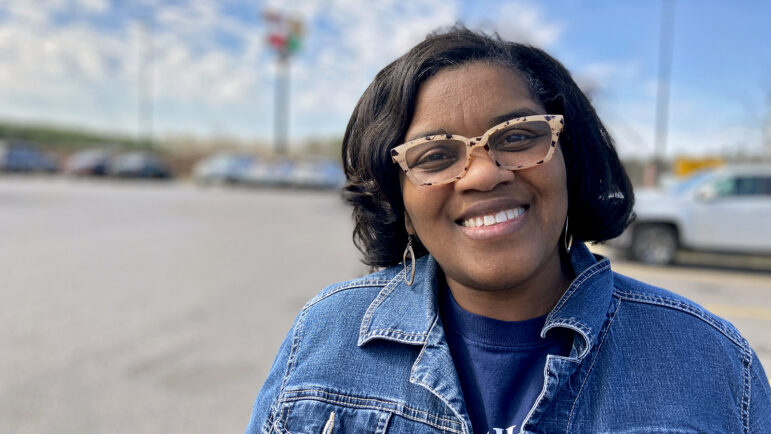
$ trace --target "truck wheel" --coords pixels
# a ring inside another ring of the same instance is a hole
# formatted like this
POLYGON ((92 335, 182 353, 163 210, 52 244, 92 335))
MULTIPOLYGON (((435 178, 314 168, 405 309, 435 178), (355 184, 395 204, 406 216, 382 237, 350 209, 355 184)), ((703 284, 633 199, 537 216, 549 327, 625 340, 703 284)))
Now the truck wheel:
POLYGON ((652 225, 642 225, 635 230, 631 249, 632 257, 637 260, 644 263, 661 265, 670 264, 674 261, 678 247, 677 234, 675 230, 672 226, 660 224, 654 224, 652 225))

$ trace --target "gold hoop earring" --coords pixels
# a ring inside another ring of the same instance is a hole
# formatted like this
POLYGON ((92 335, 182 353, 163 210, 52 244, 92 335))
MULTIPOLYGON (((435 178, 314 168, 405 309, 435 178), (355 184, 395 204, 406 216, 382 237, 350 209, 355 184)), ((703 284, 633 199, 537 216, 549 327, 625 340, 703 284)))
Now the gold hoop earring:
POLYGON ((569 230, 568 217, 566 216, 565 226, 564 231, 564 236, 563 243, 566 253, 570 253, 572 246, 573 242, 573 238, 572 234, 570 234, 569 230))
POLYGON ((404 278, 405 281, 408 286, 411 286, 414 280, 415 270, 415 258, 414 251, 412 245, 413 236, 408 234, 408 242, 403 254, 404 278), (407 278, 407 256, 409 252, 411 264, 411 271, 409 281, 407 278))

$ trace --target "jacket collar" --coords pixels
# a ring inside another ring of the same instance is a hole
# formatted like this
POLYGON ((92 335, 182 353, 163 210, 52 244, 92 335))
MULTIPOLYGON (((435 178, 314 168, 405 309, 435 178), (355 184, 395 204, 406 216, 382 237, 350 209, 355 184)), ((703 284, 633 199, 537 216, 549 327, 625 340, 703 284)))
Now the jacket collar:
POLYGON ((574 244, 570 253, 571 264, 576 275, 571 284, 547 317, 545 324, 541 332, 543 338, 550 329, 557 327, 567 328, 575 331, 578 338, 574 340, 574 350, 569 357, 580 360, 585 357, 596 343, 610 308, 613 290, 613 277, 610 267, 610 261, 606 258, 594 256, 583 243, 574 244))
POLYGON ((437 315, 437 285, 438 266, 434 258, 430 255, 426 255, 416 260, 416 273, 412 285, 407 285, 405 278, 405 270, 398 272, 381 291, 365 312, 360 329, 358 344, 360 346, 373 339, 380 338, 410 344, 425 344, 432 325, 437 315))
MULTIPOLYGON (((371 340, 379 338, 403 343, 424 345, 438 313, 438 264, 430 254, 417 259, 415 279, 412 285, 407 285, 404 279, 405 271, 399 271, 380 292, 368 308, 361 323, 358 344, 360 347, 371 340)), ((541 333, 543 337, 551 328, 560 327, 574 330, 579 338, 574 341, 574 352, 570 355, 581 360, 596 342, 610 306, 613 284, 609 261, 604 258, 596 259, 583 243, 575 243, 569 256, 576 276, 572 283, 549 314, 541 333)))

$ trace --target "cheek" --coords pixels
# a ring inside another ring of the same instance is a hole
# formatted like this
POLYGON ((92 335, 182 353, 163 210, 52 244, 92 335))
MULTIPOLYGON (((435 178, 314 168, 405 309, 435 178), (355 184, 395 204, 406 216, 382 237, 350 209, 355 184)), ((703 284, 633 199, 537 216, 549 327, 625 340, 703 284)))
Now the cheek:
POLYGON ((405 226, 408 232, 416 235, 420 238, 426 237, 431 230, 441 218, 442 214, 442 209, 447 190, 446 186, 437 186, 429 188, 418 188, 408 180, 402 182, 402 194, 405 211, 405 226))
POLYGON ((556 157, 558 157, 557 162, 560 162, 557 166, 556 181, 556 187, 558 190, 563 201, 563 205, 565 209, 565 212, 567 212, 568 200, 568 184, 566 168, 563 155, 560 150, 556 157))
POLYGON ((558 146, 552 159, 549 166, 549 173, 547 174, 549 183, 549 188, 554 194, 556 196, 567 198, 567 178, 565 161, 560 147, 558 146))
POLYGON ((539 177, 533 179, 533 185, 536 185, 544 202, 545 214, 542 218, 544 219, 546 226, 555 228, 559 226, 560 230, 564 224, 565 218, 567 214, 568 203, 567 176, 564 161, 561 153, 557 153, 548 166, 542 167, 547 170, 541 173, 539 177))
POLYGON ((405 228, 409 234, 416 235, 416 225, 420 226, 422 218, 420 209, 425 208, 425 199, 422 198, 422 192, 403 176, 400 178, 403 202, 405 213, 405 228))
POLYGON ((399 177, 400 189, 404 208, 405 228, 408 234, 414 234, 414 229, 410 218, 410 214, 408 206, 409 199, 408 198, 409 192, 405 188, 406 186, 405 181, 407 181, 404 173, 400 171, 399 177))
POLYGON ((556 218, 555 225, 560 234, 562 231, 568 211, 568 191, 567 178, 564 164, 560 157, 560 162, 559 169, 554 177, 553 187, 556 191, 554 199, 556 208, 555 212, 556 218))

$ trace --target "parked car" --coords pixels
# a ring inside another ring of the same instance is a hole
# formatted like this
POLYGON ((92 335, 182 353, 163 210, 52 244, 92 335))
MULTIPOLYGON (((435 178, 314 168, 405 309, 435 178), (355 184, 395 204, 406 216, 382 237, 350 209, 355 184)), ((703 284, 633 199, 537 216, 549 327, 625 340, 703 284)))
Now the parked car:
POLYGON ((108 174, 111 159, 113 155, 111 151, 104 149, 96 148, 76 152, 69 156, 64 165, 63 172, 69 175, 80 176, 104 176, 108 174))
POLYGON ((0 171, 13 172, 46 172, 50 173, 58 171, 58 165, 56 160, 50 156, 45 154, 38 149, 31 143, 23 140, 13 139, 7 140, 0 140, 0 171))
POLYGON ((289 185, 299 188, 326 189, 338 189, 342 188, 346 180, 345 175, 340 164, 334 161, 326 160, 320 160, 318 161, 306 161, 298 163, 294 166, 288 177, 289 185))
POLYGON ((231 183, 236 183, 241 182, 257 160, 254 156, 246 154, 232 153, 218 153, 200 160, 193 168, 193 176, 196 181, 203 184, 220 182, 231 183))
POLYGON ((110 163, 108 172, 111 176, 127 178, 155 178, 160 179, 171 178, 172 174, 169 168, 160 158, 153 154, 148 152, 128 152, 130 153, 121 154, 113 158, 110 163))
POLYGON ((255 163, 244 175, 243 182, 248 185, 262 187, 269 187, 288 186, 290 177, 294 164, 291 160, 277 159, 279 160, 268 160, 255 163))
POLYGON ((626 249, 632 258, 646 263, 665 264, 673 262, 678 249, 683 249, 754 254, 771 254, 771 165, 748 165, 721 168, 699 172, 663 191, 641 191, 636 194, 635 221, 619 238, 610 242, 611 246, 626 249))

